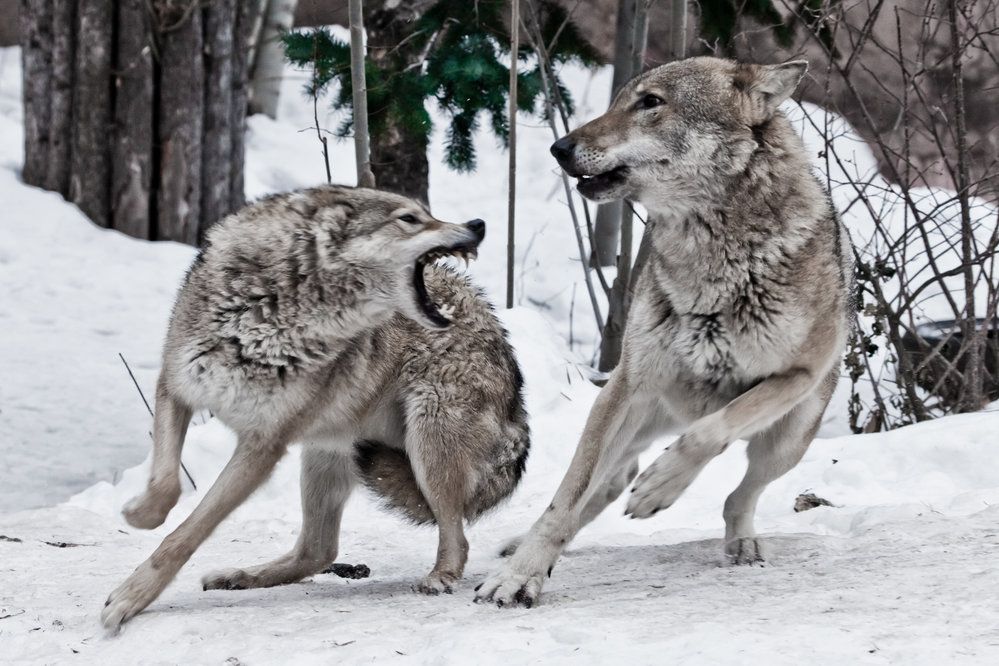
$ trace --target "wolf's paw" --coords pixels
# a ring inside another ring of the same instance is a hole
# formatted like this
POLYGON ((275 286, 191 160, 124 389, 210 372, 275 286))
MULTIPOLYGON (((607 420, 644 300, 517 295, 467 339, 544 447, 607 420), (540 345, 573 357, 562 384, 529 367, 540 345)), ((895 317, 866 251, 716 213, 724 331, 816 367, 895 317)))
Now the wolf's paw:
POLYGON ((203 591, 214 590, 243 590, 255 587, 254 578, 243 569, 234 568, 211 572, 202 578, 203 591))
POLYGON ((433 571, 417 584, 413 586, 414 591, 424 594, 434 596, 438 595, 442 593, 449 594, 453 594, 453 586, 460 577, 452 574, 433 571))
POLYGON ((690 463, 684 456, 672 449, 668 449, 638 476, 627 504, 625 514, 635 518, 649 518, 659 511, 671 507, 697 475, 699 467, 690 463))
POLYGON ((132 526, 141 529, 152 529, 162 525, 170 511, 175 505, 180 495, 180 488, 178 487, 175 492, 167 491, 156 493, 148 490, 142 494, 131 499, 123 508, 122 513, 127 522, 132 526))
POLYGON ((169 581, 164 581, 154 568, 147 562, 141 565, 130 577, 109 595, 101 614, 101 621, 106 630, 111 634, 117 634, 122 624, 130 619, 140 612, 156 598, 169 581))
POLYGON ((543 585, 545 576, 543 572, 526 573, 513 570, 509 565, 501 571, 491 576, 476 588, 475 603, 494 603, 500 607, 522 606, 529 608, 537 604, 543 585))
POLYGON ((523 536, 518 536, 508 541, 499 552, 499 557, 508 558, 515 554, 523 541, 523 536))
POLYGON ((724 551, 730 562, 735 565, 761 565, 765 563, 765 552, 763 548, 761 540, 755 537, 741 537, 730 540, 724 545, 724 551))

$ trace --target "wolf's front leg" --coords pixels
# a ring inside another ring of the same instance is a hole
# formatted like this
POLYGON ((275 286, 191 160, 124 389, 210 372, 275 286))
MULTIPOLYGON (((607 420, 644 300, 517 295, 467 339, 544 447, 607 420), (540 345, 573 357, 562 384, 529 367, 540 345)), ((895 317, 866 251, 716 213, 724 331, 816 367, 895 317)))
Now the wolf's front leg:
POLYGON ((180 472, 182 446, 192 414, 192 410, 171 394, 161 372, 156 391, 153 437, 153 457, 149 481, 144 493, 130 500, 123 509, 122 513, 128 523, 134 527, 142 529, 152 529, 161 525, 181 495, 180 472))
POLYGON ((155 600, 197 548, 229 513, 249 496, 267 477, 285 450, 284 443, 250 441, 241 440, 234 454, 202 501, 188 519, 166 538, 151 556, 133 572, 129 578, 110 594, 101 615, 102 624, 111 632, 117 632, 122 624, 134 616, 155 600))
POLYGON ((770 376, 719 410, 695 421, 682 436, 638 476, 625 513, 637 518, 646 518, 672 505, 711 459, 720 454, 735 439, 749 437, 766 428, 789 412, 816 387, 818 380, 815 372, 801 367, 770 376))
POLYGON ((545 578, 550 575, 559 556, 581 527, 584 511, 596 493, 603 491, 609 479, 621 474, 623 465, 630 465, 639 448, 643 448, 655 434, 669 429, 671 423, 656 401, 639 398, 629 387, 622 371, 618 370, 600 393, 589 416, 579 445, 568 470, 547 510, 536 522, 504 565, 477 588, 476 601, 494 602, 501 606, 517 605, 532 606, 538 601, 545 578))

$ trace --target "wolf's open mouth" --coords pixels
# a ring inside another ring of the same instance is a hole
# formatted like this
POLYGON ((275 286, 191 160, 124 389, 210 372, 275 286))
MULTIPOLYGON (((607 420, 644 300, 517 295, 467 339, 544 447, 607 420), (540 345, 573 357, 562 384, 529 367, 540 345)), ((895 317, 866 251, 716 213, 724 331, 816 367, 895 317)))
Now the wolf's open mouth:
POLYGON ((477 244, 461 244, 449 248, 441 246, 432 249, 417 258, 414 268, 413 279, 413 284, 416 295, 417 304, 430 321, 441 327, 449 326, 455 307, 451 304, 439 304, 432 301, 426 289, 424 271, 427 266, 432 264, 438 259, 449 256, 457 257, 464 260, 467 264, 469 260, 477 258, 477 244))
POLYGON ((625 180, 628 170, 628 166, 622 165, 603 173, 590 175, 582 174, 578 176, 577 185, 577 189, 585 196, 592 196, 619 184, 625 180))

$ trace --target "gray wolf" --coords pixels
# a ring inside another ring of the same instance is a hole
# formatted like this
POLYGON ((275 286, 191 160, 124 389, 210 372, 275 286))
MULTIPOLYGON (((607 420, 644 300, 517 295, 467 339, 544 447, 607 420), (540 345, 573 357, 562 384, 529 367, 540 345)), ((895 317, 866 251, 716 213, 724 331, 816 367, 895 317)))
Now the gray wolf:
POLYGON ((235 432, 239 441, 231 459, 193 513, 107 599, 101 622, 113 632, 155 599, 214 528, 265 480, 290 443, 303 443, 301 482, 303 525, 297 544, 288 554, 261 566, 215 572, 203 578, 204 589, 241 589, 290 583, 319 572, 335 560, 344 505, 358 479, 415 522, 436 522, 440 534, 436 564, 416 588, 430 595, 448 591, 461 575, 468 555, 462 521, 473 519, 511 493, 522 473, 530 444, 521 394, 521 375, 501 325, 479 292, 457 273, 433 262, 444 255, 474 256, 486 230, 481 219, 458 225, 437 220, 416 201, 376 190, 323 187, 270 197, 238 212, 213 227, 179 294, 169 324, 156 396, 152 470, 146 491, 126 504, 123 513, 130 525, 147 529, 160 525, 180 495, 179 466, 184 437, 193 410, 209 409, 235 432))
POLYGON ((748 439, 748 470, 724 504, 725 553, 737 564, 760 562, 764 554, 753 525, 756 503, 767 484, 797 465, 814 435, 838 377, 838 366, 852 320, 850 244, 828 196, 811 170, 802 142, 779 109, 807 70, 807 62, 762 66, 711 58, 693 58, 652 69, 626 84, 605 114, 553 143, 551 151, 585 197, 599 202, 623 198, 641 202, 650 214, 644 238, 648 258, 637 279, 623 343, 622 358, 593 406, 573 460, 552 501, 500 570, 477 588, 477 601, 533 606, 565 545, 631 483, 638 471, 636 457, 658 436, 682 433, 635 482, 625 512, 635 518, 646 518, 672 505, 705 465, 737 438, 748 439))

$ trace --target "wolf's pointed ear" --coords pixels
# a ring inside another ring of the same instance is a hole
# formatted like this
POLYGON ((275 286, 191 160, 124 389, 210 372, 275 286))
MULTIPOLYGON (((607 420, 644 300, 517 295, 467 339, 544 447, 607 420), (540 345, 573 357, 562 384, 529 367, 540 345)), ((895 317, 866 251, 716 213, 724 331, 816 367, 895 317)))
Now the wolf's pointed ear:
POLYGON ((787 63, 776 65, 755 65, 741 64, 737 66, 733 82, 736 88, 744 93, 751 102, 751 116, 763 116, 756 119, 763 120, 770 117, 784 101, 789 98, 808 69, 808 63, 804 61, 792 61, 787 63))
POLYGON ((768 115, 773 113, 783 102, 789 98, 808 69, 808 62, 800 60, 776 65, 762 66, 759 71, 758 80, 753 88, 755 93, 760 95, 765 111, 768 115))

